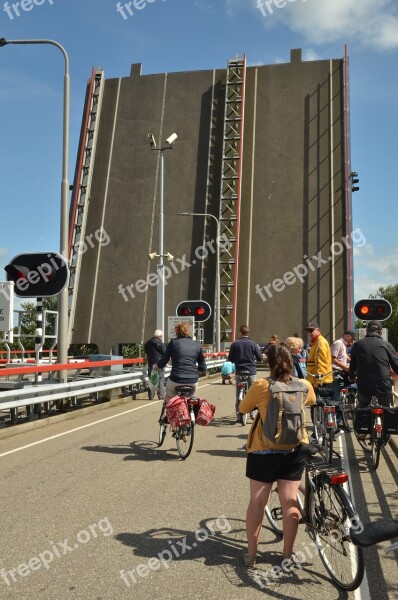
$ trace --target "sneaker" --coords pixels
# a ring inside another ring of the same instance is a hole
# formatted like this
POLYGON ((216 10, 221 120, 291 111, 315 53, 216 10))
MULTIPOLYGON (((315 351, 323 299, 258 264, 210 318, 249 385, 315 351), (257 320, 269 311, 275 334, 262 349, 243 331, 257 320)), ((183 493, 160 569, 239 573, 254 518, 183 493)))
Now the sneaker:
POLYGON ((243 424, 243 420, 241 416, 237 416, 236 421, 237 424, 243 424))
POLYGON ((367 437, 367 434, 359 434, 357 437, 357 439, 361 441, 365 441, 367 437))
POLYGON ((336 440, 341 436, 344 434, 344 430, 341 428, 337 428, 334 433, 333 438, 335 440, 336 440))

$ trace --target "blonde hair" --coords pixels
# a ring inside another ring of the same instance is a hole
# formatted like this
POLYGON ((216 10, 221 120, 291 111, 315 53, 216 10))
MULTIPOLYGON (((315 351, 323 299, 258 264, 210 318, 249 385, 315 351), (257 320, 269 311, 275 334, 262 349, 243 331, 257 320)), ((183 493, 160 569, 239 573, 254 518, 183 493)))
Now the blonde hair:
POLYGON ((298 337, 288 337, 285 342, 291 352, 294 354, 300 353, 300 352, 304 345, 304 343, 302 339, 298 337))
POLYGON ((175 328, 175 332, 177 337, 191 337, 191 329, 189 323, 185 322, 179 322, 181 323, 176 323, 175 328))

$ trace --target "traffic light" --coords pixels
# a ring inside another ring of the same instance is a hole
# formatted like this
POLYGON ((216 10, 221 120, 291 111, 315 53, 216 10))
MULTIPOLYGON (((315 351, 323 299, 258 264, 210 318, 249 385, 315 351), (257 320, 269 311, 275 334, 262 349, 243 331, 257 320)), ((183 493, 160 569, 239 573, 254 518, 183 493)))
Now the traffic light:
POLYGON ((355 192, 359 190, 360 189, 359 186, 355 185, 359 183, 358 173, 352 171, 350 175, 351 179, 351 183, 352 187, 351 186, 352 192, 355 192))
POLYGON ((202 300, 188 300, 182 302, 177 306, 176 311, 176 315, 180 317, 194 317, 196 322, 202 322, 206 321, 210 318, 211 314, 211 309, 210 305, 206 302, 202 300))
POLYGON ((356 303, 354 309, 355 316, 359 319, 366 321, 372 320, 383 321, 387 319, 391 316, 392 312, 392 306, 387 300, 383 299, 364 299, 356 303))
POLYGON ((26 298, 49 297, 57 295, 62 291, 67 283, 69 271, 66 261, 60 254, 52 252, 47 253, 21 254, 13 258, 11 262, 5 268, 7 275, 7 281, 14 281, 14 291, 17 296, 26 298))

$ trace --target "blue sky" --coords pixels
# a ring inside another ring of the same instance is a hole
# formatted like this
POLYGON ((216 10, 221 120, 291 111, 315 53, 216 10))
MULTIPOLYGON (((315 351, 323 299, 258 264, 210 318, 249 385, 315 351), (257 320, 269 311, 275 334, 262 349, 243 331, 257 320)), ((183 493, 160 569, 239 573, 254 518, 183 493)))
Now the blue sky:
MULTIPOLYGON (((398 107, 398 3, 393 0, 262 0, 260 9, 256 0, 138 0, 117 2, 113 0, 29 0, 4 2, 0 0, 0 36, 9 39, 53 39, 64 46, 70 59, 71 109, 69 180, 73 179, 86 84, 93 67, 102 66, 106 77, 129 76, 131 63, 142 62, 143 74, 226 67, 229 58, 246 53, 249 66, 290 61, 290 48, 302 48, 304 59, 341 58, 344 53, 344 43, 349 45, 350 67, 352 168, 359 173, 361 190, 353 195, 353 226, 361 229, 368 243, 355 250, 355 296, 358 301, 382 286, 398 283, 398 244, 396 238, 398 219, 398 167, 397 163, 398 107)), ((0 48, 0 198, 1 213, 0 270, 14 255, 24 252, 59 250, 60 192, 62 151, 63 59, 58 49, 48 45, 11 45, 0 48)))

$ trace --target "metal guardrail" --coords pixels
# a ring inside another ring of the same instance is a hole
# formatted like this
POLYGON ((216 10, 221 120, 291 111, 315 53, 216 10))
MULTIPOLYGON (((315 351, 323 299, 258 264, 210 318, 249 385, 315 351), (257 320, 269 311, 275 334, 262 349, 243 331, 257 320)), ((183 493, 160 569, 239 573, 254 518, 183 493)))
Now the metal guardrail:
MULTIPOLYGON (((103 367, 134 361, 118 360, 114 361, 88 362, 64 365, 51 365, 36 367, 22 367, 0 370, 0 377, 3 373, 8 375, 13 374, 20 375, 22 371, 27 374, 33 373, 39 370, 44 372, 64 369, 67 365, 68 370, 76 370, 79 374, 82 369, 90 369, 90 373, 101 370, 101 376, 97 377, 90 375, 83 376, 79 379, 66 383, 48 383, 44 382, 39 384, 28 381, 23 382, 25 386, 20 388, 21 382, 16 382, 16 389, 0 392, 0 411, 12 411, 11 416, 15 419, 16 410, 19 408, 48 403, 60 400, 72 400, 72 405, 76 405, 78 397, 87 396, 108 390, 120 388, 129 388, 133 396, 137 393, 144 392, 147 386, 148 377, 146 369, 133 370, 117 374, 110 372, 104 373, 103 367)), ((224 357, 217 357, 206 361, 208 370, 218 370, 224 361, 224 357)), ((166 377, 170 374, 171 368, 166 366, 165 373, 166 377)))

